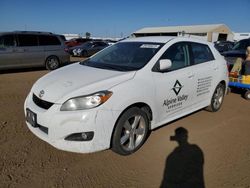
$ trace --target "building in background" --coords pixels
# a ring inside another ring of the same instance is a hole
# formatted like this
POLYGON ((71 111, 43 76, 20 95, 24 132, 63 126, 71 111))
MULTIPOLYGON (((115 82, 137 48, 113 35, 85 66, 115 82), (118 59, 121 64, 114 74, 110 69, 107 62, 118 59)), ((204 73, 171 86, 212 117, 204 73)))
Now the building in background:
POLYGON ((211 25, 200 25, 180 26, 159 27, 153 27, 143 28, 133 33, 132 35, 136 37, 145 36, 183 36, 196 38, 204 40, 211 42, 220 41, 233 41, 233 33, 229 28, 229 27, 224 24, 215 24, 211 25))
POLYGON ((250 38, 250 33, 246 33, 248 32, 244 33, 234 33, 234 38, 232 38, 236 41, 240 41, 239 40, 250 38))
POLYGON ((66 40, 69 40, 75 38, 80 38, 80 34, 61 34, 65 36, 66 40))

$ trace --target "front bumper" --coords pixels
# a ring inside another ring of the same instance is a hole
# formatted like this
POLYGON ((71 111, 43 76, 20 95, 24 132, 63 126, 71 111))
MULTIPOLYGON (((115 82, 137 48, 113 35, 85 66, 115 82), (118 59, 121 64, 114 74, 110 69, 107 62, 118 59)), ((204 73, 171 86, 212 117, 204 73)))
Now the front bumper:
POLYGON ((58 149, 73 152, 83 153, 87 153, 99 151, 107 149, 110 147, 110 142, 113 129, 117 118, 119 113, 115 112, 106 109, 96 108, 90 110, 72 111, 60 111, 61 104, 55 104, 47 110, 43 109, 39 107, 33 102, 31 92, 27 97, 24 105, 25 115, 26 117, 26 109, 28 108, 37 115, 37 123, 42 126, 42 128, 48 129, 48 132, 47 132, 40 128, 36 128, 32 126, 26 121, 26 123, 31 132, 33 132, 36 136, 50 144, 58 149), (83 132, 88 132, 93 130, 94 134, 93 140, 87 141, 70 141, 64 139, 71 134, 83 132))

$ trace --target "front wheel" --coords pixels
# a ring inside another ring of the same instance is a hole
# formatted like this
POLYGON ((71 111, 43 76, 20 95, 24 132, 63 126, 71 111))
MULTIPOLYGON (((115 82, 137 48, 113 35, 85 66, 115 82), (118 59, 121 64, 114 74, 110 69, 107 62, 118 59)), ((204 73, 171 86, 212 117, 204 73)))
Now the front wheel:
POLYGON ((145 112, 139 108, 135 107, 133 107, 124 112, 118 120, 114 131, 112 142, 112 147, 111 149, 115 152, 121 155, 128 155, 133 153, 139 149, 143 144, 146 139, 148 133, 149 127, 149 121, 145 112))
POLYGON ((225 90, 225 86, 221 83, 219 84, 218 84, 216 88, 212 97, 210 105, 205 109, 209 111, 211 112, 215 112, 217 111, 221 108, 224 98, 225 90))

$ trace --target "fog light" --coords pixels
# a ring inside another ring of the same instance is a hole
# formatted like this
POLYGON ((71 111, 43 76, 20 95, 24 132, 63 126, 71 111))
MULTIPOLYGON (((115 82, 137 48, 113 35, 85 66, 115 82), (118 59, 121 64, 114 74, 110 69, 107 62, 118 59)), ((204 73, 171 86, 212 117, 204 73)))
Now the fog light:
POLYGON ((94 133, 95 132, 82 132, 80 133, 74 133, 66 137, 65 140, 72 141, 89 141, 93 139, 94 133))

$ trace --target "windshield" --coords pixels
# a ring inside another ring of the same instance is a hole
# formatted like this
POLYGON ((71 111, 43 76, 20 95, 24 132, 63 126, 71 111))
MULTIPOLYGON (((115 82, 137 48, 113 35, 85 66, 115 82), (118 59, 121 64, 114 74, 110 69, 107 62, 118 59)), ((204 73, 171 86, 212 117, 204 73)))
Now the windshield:
POLYGON ((100 52, 94 56, 90 58, 85 61, 81 62, 81 64, 89 66, 98 68, 114 70, 123 71, 129 71, 138 70, 145 66, 150 60, 159 50, 163 45, 163 43, 141 42, 122 42, 111 46, 100 52))

